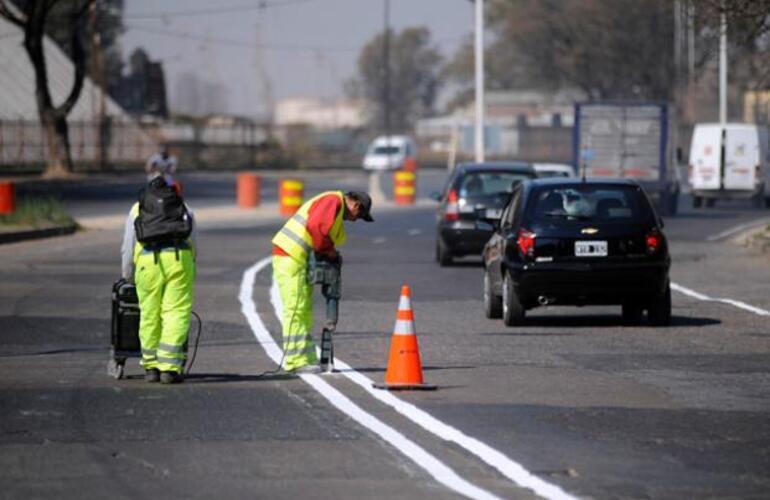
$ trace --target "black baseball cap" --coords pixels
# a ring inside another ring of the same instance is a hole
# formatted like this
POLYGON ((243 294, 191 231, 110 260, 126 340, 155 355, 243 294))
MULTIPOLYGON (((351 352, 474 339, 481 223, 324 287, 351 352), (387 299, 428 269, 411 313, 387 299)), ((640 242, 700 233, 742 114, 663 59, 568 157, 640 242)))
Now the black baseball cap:
POLYGON ((370 222, 374 221, 370 213, 372 202, 371 198, 366 192, 360 191, 351 191, 347 193, 346 192, 346 196, 353 198, 361 203, 362 211, 361 218, 365 221, 370 222))

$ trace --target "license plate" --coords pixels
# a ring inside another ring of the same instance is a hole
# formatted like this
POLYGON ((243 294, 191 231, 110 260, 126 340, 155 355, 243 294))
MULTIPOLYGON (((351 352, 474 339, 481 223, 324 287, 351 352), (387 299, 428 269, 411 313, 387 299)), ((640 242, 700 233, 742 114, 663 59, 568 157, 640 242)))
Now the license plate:
POLYGON ((608 248, 607 241, 575 241, 575 257, 606 257, 608 254, 608 248))
POLYGON ((501 217, 502 213, 502 209, 496 208, 498 209, 486 209, 485 213, 485 217, 489 219, 498 219, 501 217))

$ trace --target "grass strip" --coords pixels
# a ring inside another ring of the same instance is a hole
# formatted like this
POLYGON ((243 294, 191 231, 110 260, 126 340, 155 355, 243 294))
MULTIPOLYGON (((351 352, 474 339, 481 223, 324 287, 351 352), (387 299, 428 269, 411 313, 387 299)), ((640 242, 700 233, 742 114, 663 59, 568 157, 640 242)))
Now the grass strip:
POLYGON ((23 197, 18 200, 15 211, 11 214, 4 215, 0 215, 0 228, 45 228, 55 226, 69 226, 76 225, 76 221, 64 210, 60 202, 56 198, 50 197, 23 197))

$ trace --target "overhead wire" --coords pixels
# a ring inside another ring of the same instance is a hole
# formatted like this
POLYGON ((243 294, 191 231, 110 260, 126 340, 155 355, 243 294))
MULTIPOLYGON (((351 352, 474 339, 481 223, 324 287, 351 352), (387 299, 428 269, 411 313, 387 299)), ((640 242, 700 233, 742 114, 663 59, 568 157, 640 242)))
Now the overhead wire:
POLYGON ((298 4, 311 2, 317 0, 294 0, 270 1, 262 0, 260 1, 237 5, 203 9, 155 12, 149 12, 126 15, 124 14, 124 19, 149 19, 164 18, 187 17, 216 15, 255 10, 263 10, 278 7, 283 7, 298 4))
MULTIPOLYGON (((207 42, 215 44, 252 49, 256 48, 255 43, 236 39, 220 37, 214 37, 197 33, 173 31, 163 28, 156 28, 127 23, 126 28, 133 29, 162 36, 207 42)), ((357 52, 361 47, 310 46, 294 45, 259 44, 259 49, 293 51, 332 52, 357 52)))

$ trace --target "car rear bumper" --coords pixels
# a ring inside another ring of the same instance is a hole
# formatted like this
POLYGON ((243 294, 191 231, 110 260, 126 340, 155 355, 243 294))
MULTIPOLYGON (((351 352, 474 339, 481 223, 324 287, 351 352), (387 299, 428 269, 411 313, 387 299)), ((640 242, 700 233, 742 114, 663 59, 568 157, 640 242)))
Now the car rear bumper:
POLYGON ((485 245, 492 235, 492 231, 488 231, 477 229, 474 221, 456 221, 452 222, 442 222, 439 227, 439 236, 453 255, 465 255, 476 254, 480 255, 485 245))
POLYGON ((515 291, 524 305, 533 306, 538 303, 538 298, 545 297, 550 304, 578 305, 589 304, 620 304, 628 302, 647 302, 663 293, 668 282, 668 265, 664 262, 659 263, 621 264, 557 264, 526 266, 511 270, 515 291))

